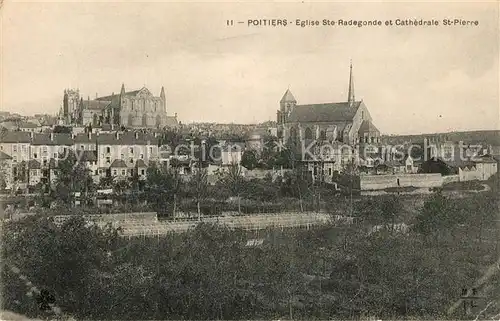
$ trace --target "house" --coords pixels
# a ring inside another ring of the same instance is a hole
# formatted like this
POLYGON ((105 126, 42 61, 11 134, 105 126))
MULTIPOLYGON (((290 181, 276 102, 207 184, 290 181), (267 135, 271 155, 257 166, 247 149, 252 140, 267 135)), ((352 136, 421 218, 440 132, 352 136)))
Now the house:
POLYGON ((472 164, 459 167, 458 169, 459 181, 482 180, 480 181, 488 180, 492 176, 496 174, 498 170, 498 162, 495 158, 488 154, 485 155, 474 157, 470 160, 472 164))
MULTIPOLYGON (((151 161, 155 162, 159 160, 159 154, 158 139, 156 135, 148 133, 144 133, 135 131, 137 132, 116 132, 112 134, 98 134, 96 138, 97 153, 98 175, 104 177, 108 175, 115 176, 114 173, 118 176, 122 176, 122 172, 128 173, 127 176, 132 177, 138 161, 141 160, 148 166, 151 161), (115 160, 122 160, 123 162, 115 162, 115 160), (114 162, 114 168, 110 167, 114 162)), ((139 163, 138 167, 142 167, 142 163, 139 163)))
POLYGON ((12 157, 13 166, 23 161, 28 161, 30 158, 30 152, 31 138, 33 133, 13 131, 9 131, 5 132, 0 132, 0 151, 5 153, 12 157))
POLYGON ((221 147, 221 164, 222 166, 226 166, 236 164, 240 164, 244 150, 244 144, 238 143, 227 143, 221 147))
POLYGON ((18 127, 19 131, 26 132, 40 132, 42 129, 41 125, 31 122, 21 122, 18 127))

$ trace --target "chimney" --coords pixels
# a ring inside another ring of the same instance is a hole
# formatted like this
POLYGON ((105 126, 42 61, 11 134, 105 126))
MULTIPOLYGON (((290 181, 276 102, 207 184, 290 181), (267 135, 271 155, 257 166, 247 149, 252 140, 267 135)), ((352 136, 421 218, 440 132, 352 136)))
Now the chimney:
POLYGON ((50 140, 53 141, 54 139, 54 134, 52 131, 50 134, 50 140))
POLYGON ((98 98, 98 94, 97 91, 95 95, 96 99, 98 98))

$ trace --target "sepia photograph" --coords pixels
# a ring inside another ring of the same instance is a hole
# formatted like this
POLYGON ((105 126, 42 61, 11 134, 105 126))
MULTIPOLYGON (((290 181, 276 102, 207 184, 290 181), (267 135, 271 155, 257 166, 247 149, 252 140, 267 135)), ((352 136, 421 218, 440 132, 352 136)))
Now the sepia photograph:
POLYGON ((366 320, 500 320, 500 1, 269 1, 36 1, 0 0, 0 320, 366 320))

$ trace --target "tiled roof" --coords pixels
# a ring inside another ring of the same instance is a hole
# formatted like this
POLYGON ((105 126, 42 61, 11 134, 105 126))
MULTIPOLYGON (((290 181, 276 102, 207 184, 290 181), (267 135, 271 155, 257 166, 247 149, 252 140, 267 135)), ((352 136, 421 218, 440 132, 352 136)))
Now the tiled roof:
POLYGON ((296 102, 296 100, 289 89, 287 89, 287 90, 280 101, 281 102, 296 102))
POLYGON ((361 103, 360 100, 351 107, 347 102, 337 103, 309 104, 311 105, 298 105, 292 110, 288 120, 290 122, 327 122, 352 121, 361 103))
POLYGON ((112 164, 111 163, 110 167, 115 168, 127 168, 127 166, 124 160, 119 159, 115 159, 117 160, 114 160, 112 164))
POLYGON ((69 146, 73 145, 73 140, 71 134, 61 133, 52 133, 54 134, 47 133, 38 133, 33 135, 32 145, 64 145, 69 146))
POLYGON ((0 135, 0 143, 29 143, 31 142, 31 138, 30 133, 26 132, 17 132, 10 131, 6 132, 1 132, 0 135))
POLYGON ((28 162, 28 168, 31 169, 40 169, 41 167, 40 163, 36 160, 33 159, 28 162))
POLYGON ((0 152, 0 160, 9 160, 13 158, 9 155, 1 151, 0 152))
POLYGON ((358 132, 361 133, 380 133, 378 129, 374 126, 372 122, 368 120, 364 120, 362 123, 358 132))
POLYGON ((137 132, 137 137, 135 132, 123 132, 125 133, 119 133, 118 139, 116 136, 116 133, 109 133, 101 134, 97 136, 97 141, 99 144, 110 145, 146 145, 146 144, 157 145, 158 143, 158 138, 154 137, 154 135, 149 133, 145 133, 137 132))
POLYGON ((90 137, 88 133, 81 133, 74 136, 74 142, 75 144, 80 143, 95 143, 97 135, 95 134, 91 134, 90 137))

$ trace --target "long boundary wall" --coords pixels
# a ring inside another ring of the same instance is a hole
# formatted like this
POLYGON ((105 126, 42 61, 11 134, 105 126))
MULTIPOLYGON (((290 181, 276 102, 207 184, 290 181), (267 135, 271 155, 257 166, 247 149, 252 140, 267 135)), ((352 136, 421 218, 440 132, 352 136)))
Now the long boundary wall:
POLYGON ((443 185, 443 177, 439 174, 395 174, 391 175, 360 175, 360 184, 361 190, 380 190, 388 188, 407 187, 427 188, 440 187, 443 185))

